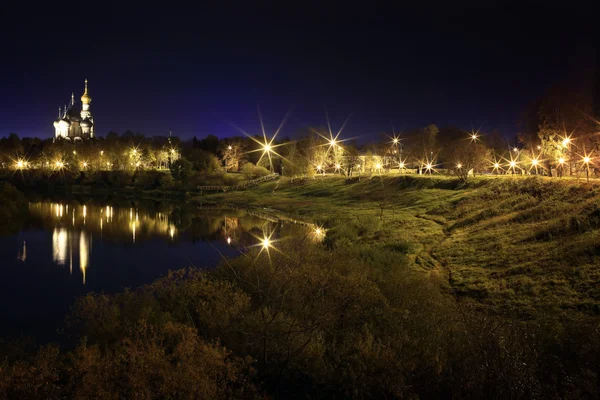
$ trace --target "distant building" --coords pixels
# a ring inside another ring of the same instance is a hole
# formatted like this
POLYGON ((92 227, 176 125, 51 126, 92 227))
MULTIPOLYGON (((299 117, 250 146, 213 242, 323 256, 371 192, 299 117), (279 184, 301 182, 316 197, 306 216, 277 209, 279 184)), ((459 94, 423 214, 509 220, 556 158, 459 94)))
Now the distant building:
POLYGON ((55 134, 55 138, 61 138, 73 140, 89 139, 94 137, 94 122, 90 109, 91 98, 88 93, 87 79, 86 78, 84 93, 81 98, 81 107, 75 106, 74 94, 72 94, 69 106, 65 106, 63 110, 59 106, 58 118, 54 122, 55 134))

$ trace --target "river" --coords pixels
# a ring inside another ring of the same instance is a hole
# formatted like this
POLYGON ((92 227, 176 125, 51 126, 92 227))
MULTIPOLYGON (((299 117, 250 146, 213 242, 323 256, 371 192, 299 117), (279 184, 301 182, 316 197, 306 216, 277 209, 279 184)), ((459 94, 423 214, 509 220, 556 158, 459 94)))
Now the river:
POLYGON ((312 228, 303 224, 242 210, 214 208, 209 209, 152 202, 113 201, 109 202, 70 200, 66 201, 38 201, 29 203, 27 219, 16 233, 0 238, 0 310, 2 317, 0 337, 16 338, 22 336, 32 337, 41 342, 55 339, 66 315, 75 298, 92 291, 109 293, 149 283, 173 270, 193 266, 213 269, 224 256, 235 256, 253 246, 260 246, 264 237, 271 236, 272 240, 289 236, 310 234, 312 228))

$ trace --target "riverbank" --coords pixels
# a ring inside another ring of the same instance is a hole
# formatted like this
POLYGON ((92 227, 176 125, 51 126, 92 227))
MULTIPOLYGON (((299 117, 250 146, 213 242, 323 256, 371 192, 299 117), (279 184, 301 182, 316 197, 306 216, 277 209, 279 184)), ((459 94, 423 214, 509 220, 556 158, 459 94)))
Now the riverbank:
POLYGON ((327 229, 326 243, 332 248, 345 249, 368 262, 377 262, 376 257, 408 258, 410 266, 416 270, 444 277, 454 295, 473 298, 497 310, 515 315, 531 316, 545 312, 578 312, 600 314, 600 272, 596 267, 600 254, 600 184, 536 177, 478 177, 465 184, 451 177, 386 176, 369 179, 350 179, 332 176, 292 181, 284 179, 245 191, 192 197, 189 201, 240 204, 280 210, 290 215, 309 219, 327 229))
POLYGON ((600 356, 599 320, 595 310, 600 212, 598 208, 599 187, 541 179, 477 178, 464 185, 449 177, 385 177, 359 180, 336 177, 291 182, 284 179, 244 191, 193 197, 188 201, 199 208, 248 206, 268 213, 278 209, 312 221, 327 231, 322 245, 314 237, 261 241, 236 258, 224 258, 216 270, 183 269, 144 287, 113 294, 91 294, 78 299, 67 318, 64 333, 71 346, 61 349, 49 346, 27 356, 0 350, 6 361, 0 368, 0 396, 22 398, 118 397, 140 392, 221 398, 327 398, 368 397, 379 394, 387 398, 577 398, 597 396, 600 370, 595 360, 600 356))

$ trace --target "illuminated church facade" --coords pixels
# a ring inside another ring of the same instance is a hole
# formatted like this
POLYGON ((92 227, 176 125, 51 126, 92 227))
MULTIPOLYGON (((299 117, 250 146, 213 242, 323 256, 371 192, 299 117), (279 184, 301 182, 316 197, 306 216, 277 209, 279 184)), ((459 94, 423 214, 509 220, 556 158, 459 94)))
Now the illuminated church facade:
POLYGON ((74 99, 74 94, 72 94, 70 104, 62 109, 59 106, 58 117, 54 122, 55 134, 55 138, 61 138, 73 140, 89 139, 94 137, 94 120, 90 110, 91 98, 88 93, 88 82, 86 78, 85 83, 84 93, 81 98, 81 107, 77 106, 74 99))

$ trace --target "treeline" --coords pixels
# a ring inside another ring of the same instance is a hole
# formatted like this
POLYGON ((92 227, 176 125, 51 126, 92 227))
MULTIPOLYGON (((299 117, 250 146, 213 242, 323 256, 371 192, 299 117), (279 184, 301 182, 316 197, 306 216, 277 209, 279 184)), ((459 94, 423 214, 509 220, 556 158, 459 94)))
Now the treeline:
POLYGON ((547 116, 530 124, 539 123, 535 130, 508 140, 498 132, 465 131, 453 126, 438 127, 433 125, 407 131, 397 135, 382 133, 379 140, 359 144, 356 140, 348 141, 324 128, 308 128, 295 132, 292 139, 256 136, 252 137, 242 136, 220 139, 213 135, 182 141, 175 137, 146 137, 140 133, 126 132, 122 136, 112 131, 104 138, 79 141, 27 138, 20 139, 14 134, 0 140, 0 163, 4 168, 21 170, 30 168, 56 170, 86 171, 91 170, 128 170, 169 169, 176 180, 185 180, 201 173, 206 181, 212 176, 223 184, 230 184, 226 179, 235 179, 224 175, 229 172, 246 172, 250 175, 265 174, 267 170, 294 177, 299 176, 305 177, 328 172, 349 176, 362 173, 379 173, 392 170, 434 173, 441 169, 464 180, 475 173, 564 175, 578 174, 585 170, 596 174, 598 160, 595 154, 600 150, 600 142, 594 133, 599 127, 597 121, 587 118, 585 122, 568 131, 562 123, 566 118, 547 116))

